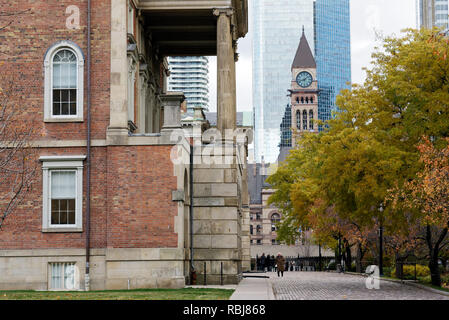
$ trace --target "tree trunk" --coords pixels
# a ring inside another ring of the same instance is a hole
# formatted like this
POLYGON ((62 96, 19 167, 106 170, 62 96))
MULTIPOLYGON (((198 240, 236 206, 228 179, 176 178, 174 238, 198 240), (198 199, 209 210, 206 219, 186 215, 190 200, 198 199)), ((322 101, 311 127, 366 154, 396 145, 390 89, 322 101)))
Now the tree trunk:
POLYGON ((431 273, 431 277, 432 285, 439 287, 441 287, 441 278, 440 271, 438 263, 438 256, 436 255, 432 255, 429 262, 429 268, 431 273))
POLYGON ((361 273, 363 272, 362 268, 362 261, 364 253, 363 254, 362 246, 360 242, 358 242, 357 245, 356 265, 356 271, 357 273, 361 273))
POLYGON ((395 277, 398 279, 403 279, 403 260, 398 253, 395 253, 395 277))
POLYGON ((440 269, 438 263, 438 259, 440 251, 440 246, 446 236, 448 232, 448 228, 443 229, 439 236, 439 237, 435 244, 433 244, 432 239, 431 227, 427 225, 426 232, 426 240, 429 251, 429 267, 431 274, 431 281, 433 286, 441 287, 441 278, 440 269))

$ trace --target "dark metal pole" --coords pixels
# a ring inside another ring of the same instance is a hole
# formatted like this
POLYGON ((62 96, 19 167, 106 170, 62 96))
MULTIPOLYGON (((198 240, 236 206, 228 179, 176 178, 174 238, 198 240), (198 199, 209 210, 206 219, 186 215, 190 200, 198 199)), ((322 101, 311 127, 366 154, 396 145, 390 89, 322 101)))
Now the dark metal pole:
POLYGON ((379 229, 379 268, 380 276, 382 276, 384 275, 383 270, 383 226, 381 225, 379 229))
POLYGON ((322 271, 322 255, 321 248, 321 244, 319 244, 319 270, 322 271))
POLYGON ((204 285, 207 285, 207 276, 206 271, 207 273, 206 268, 206 262, 204 262, 204 285))
MULTIPOLYGON (((190 177, 189 181, 190 195, 190 207, 189 205, 190 213, 189 217, 190 227, 190 272, 190 277, 191 285, 193 285, 193 280, 195 272, 194 264, 194 260, 193 237, 193 220, 194 208, 193 204, 194 200, 193 187, 193 179, 194 169, 193 165, 194 159, 194 146, 192 145, 191 144, 190 149, 190 177)), ((195 142, 192 139, 192 144, 195 142)))
POLYGON ((86 193, 86 260, 85 283, 85 290, 88 291, 90 290, 90 208, 91 186, 90 188, 91 180, 91 0, 88 0, 87 17, 87 159, 86 164, 87 170, 86 193))

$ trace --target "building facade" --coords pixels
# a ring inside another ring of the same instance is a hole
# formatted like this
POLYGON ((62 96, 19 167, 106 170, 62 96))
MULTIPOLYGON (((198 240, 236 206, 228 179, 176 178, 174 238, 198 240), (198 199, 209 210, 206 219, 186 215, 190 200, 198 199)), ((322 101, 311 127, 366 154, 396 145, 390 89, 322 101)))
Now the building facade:
MULTIPOLYGON (((266 162, 274 163, 277 159, 280 133, 279 128, 282 118, 284 107, 289 101, 285 90, 290 87, 291 63, 295 55, 299 39, 302 33, 303 25, 308 39, 314 39, 313 24, 313 0, 295 0, 291 1, 285 0, 272 1, 268 0, 252 0, 250 10, 251 17, 250 22, 253 35, 253 100, 255 120, 255 161, 260 163, 263 155, 266 162)), ((314 42, 311 46, 313 51, 314 42)))
MULTIPOLYGON (((230 143, 230 164, 191 162, 192 139, 183 134, 180 117, 184 93, 167 91, 168 64, 166 57, 187 55, 200 56, 218 55, 218 129, 222 132, 236 128, 235 77, 236 41, 248 32, 246 0, 205 2, 190 1, 116 0, 70 1, 0 1, 1 14, 12 19, 0 36, 3 50, 7 52, 2 69, 1 87, 11 77, 14 81, 12 102, 21 105, 14 121, 35 131, 30 142, 36 152, 28 160, 37 166, 34 187, 24 200, 5 221, 0 232, 0 289, 49 290, 95 290, 149 288, 183 288, 196 273, 201 283, 203 266, 207 264, 207 283, 220 283, 220 266, 223 266, 223 283, 238 283, 245 265, 243 247, 249 241, 243 232, 250 227, 244 218, 249 216, 246 176, 245 147, 230 143), (16 19, 16 12, 31 15, 16 19)), ((0 185, 2 200, 10 191, 8 181, 0 185)), ((196 156, 200 157, 207 141, 200 141, 196 156)), ((0 141, 8 147, 11 141, 0 141)))
POLYGON ((253 99, 255 119, 255 160, 260 162, 263 155, 266 162, 275 162, 278 156, 281 134, 279 130, 285 110, 284 106, 290 102, 285 93, 286 88, 290 87, 291 66, 303 28, 311 49, 315 55, 317 66, 317 78, 320 84, 319 90, 320 100, 318 108, 318 118, 325 121, 330 119, 332 112, 337 110, 335 102, 340 90, 351 87, 347 83, 351 81, 350 13, 349 0, 314 0, 274 1, 254 1, 250 11, 253 34, 253 99))
POLYGON ((315 35, 315 55, 317 66, 317 74, 319 94, 318 115, 319 120, 324 121, 330 120, 333 113, 338 111, 336 104, 336 98, 343 89, 350 89, 351 85, 351 40, 350 17, 350 0, 316 0, 314 5, 315 35))
POLYGON ((441 28, 444 30, 448 29, 449 25, 449 0, 417 0, 416 4, 417 10, 417 27, 424 27, 429 29, 435 27, 441 28))
POLYGON ((187 104, 187 112, 191 114, 193 113, 195 107, 200 107, 207 111, 209 107, 209 61, 207 57, 201 56, 197 57, 193 56, 180 56, 176 57, 169 57, 168 59, 170 74, 168 81, 168 91, 184 92, 187 104))

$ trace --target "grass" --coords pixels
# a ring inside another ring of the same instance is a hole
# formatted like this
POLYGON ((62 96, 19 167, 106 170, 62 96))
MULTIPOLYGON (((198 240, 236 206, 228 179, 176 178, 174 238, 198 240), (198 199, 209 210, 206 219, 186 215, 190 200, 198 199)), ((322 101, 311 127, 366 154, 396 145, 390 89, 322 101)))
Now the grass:
POLYGON ((115 291, 102 291, 80 292, 64 292, 30 291, 0 291, 0 300, 229 300, 235 290, 211 289, 204 289, 187 288, 183 289, 149 289, 137 290, 115 291))

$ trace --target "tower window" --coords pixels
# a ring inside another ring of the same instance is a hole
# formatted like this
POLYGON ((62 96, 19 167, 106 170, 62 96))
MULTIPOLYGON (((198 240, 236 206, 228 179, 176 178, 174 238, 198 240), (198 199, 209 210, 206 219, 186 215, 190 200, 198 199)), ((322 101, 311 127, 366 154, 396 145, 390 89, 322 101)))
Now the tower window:
POLYGON ((308 123, 307 118, 308 117, 307 112, 305 109, 303 112, 303 130, 307 130, 308 123))
POLYGON ((310 110, 309 113, 309 130, 313 130, 314 128, 314 123, 313 125, 314 119, 314 114, 313 110, 310 110))

